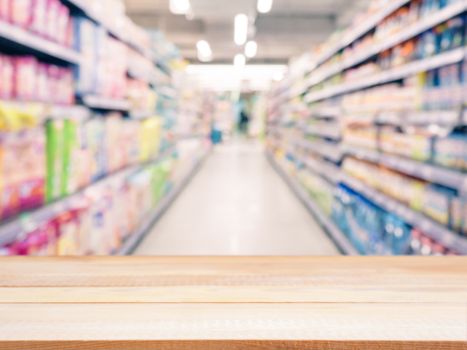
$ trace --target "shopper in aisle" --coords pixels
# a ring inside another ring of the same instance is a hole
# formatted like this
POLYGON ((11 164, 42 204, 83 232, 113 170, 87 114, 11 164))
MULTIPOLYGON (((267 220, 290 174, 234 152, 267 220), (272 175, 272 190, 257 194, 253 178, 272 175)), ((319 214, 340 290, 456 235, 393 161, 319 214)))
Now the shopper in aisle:
POLYGON ((239 131, 244 135, 248 135, 250 119, 250 117, 247 112, 245 108, 242 108, 241 113, 240 111, 239 127, 239 131))

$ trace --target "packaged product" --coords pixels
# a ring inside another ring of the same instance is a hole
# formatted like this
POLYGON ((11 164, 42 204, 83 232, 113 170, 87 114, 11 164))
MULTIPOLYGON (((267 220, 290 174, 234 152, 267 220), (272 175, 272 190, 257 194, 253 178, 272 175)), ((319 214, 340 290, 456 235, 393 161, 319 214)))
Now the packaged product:
POLYGON ((388 213, 383 215, 384 224, 384 239, 386 247, 388 248, 391 254, 396 255, 403 255, 408 253, 410 245, 411 235, 411 229, 403 220, 392 214, 388 213))
POLYGON ((43 205, 45 198, 46 159, 45 144, 45 138, 44 129, 42 127, 34 129, 29 129, 20 133, 20 146, 19 153, 16 154, 16 171, 20 174, 22 174, 20 183, 18 184, 20 196, 20 210, 23 212, 43 205))
POLYGON ((59 23, 60 7, 61 5, 59 0, 48 0, 46 13, 47 15, 47 37, 54 41, 58 41, 59 32, 60 28, 58 24, 59 23))
POLYGON ((444 166, 463 170, 467 170, 467 136, 463 133, 454 133, 444 138, 436 138, 434 146, 434 159, 435 163, 444 166))
POLYGON ((11 14, 10 7, 11 6, 10 4, 11 0, 0 0, 0 20, 7 21, 7 22, 10 21, 11 16, 9 15, 11 14))
POLYGON ((449 224, 450 216, 450 208, 451 200, 454 196, 454 194, 451 190, 432 184, 425 187, 425 191, 423 195, 424 202, 423 205, 423 212, 428 216, 432 218, 446 226, 450 225, 449 224))
POLYGON ((38 63, 36 59, 32 56, 21 56, 19 57, 15 57, 13 61, 14 63, 14 93, 16 98, 19 99, 29 101, 33 101, 37 92, 37 79, 36 81, 38 63))
POLYGON ((14 67, 13 60, 11 57, 4 55, 0 55, 0 97, 4 99, 11 99, 13 95, 14 91, 14 67))
POLYGON ((47 14, 48 0, 34 0, 34 4, 32 10, 31 30, 36 33, 43 36, 47 36, 48 32, 47 31, 47 14))
POLYGON ((24 28, 29 28, 31 24, 32 18, 33 0, 10 0, 10 9, 11 21, 15 24, 24 28))
POLYGON ((61 197, 63 188, 61 182, 64 177, 62 173, 64 167, 63 162, 64 157, 63 153, 65 149, 64 144, 65 143, 64 136, 64 120, 50 120, 46 122, 46 130, 47 140, 46 144, 47 156, 47 166, 46 197, 47 203, 61 197))
POLYGON ((77 126, 74 120, 67 119, 63 121, 63 140, 62 147, 63 145, 62 156, 62 163, 61 178, 60 182, 61 190, 60 189, 61 196, 65 196, 71 194, 76 191, 77 187, 76 183, 73 182, 74 178, 73 174, 76 172, 74 167, 77 165, 74 161, 73 157, 77 146, 77 126))
POLYGON ((67 210, 57 216, 56 220, 57 220, 59 230, 58 234, 57 247, 57 256, 70 256, 77 255, 79 251, 79 224, 80 224, 79 220, 78 211, 71 209, 72 210, 67 210))

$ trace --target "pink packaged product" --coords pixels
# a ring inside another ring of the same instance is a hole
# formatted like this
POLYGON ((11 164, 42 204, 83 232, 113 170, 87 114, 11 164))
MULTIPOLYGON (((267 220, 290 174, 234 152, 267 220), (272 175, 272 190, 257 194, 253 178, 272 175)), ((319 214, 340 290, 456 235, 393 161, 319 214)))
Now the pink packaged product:
POLYGON ((31 101, 35 99, 37 91, 37 75, 38 61, 34 57, 30 56, 23 56, 19 57, 15 57, 13 63, 14 61, 14 68, 15 72, 14 77, 14 95, 17 99, 31 101))
POLYGON ((36 33, 44 37, 48 35, 47 28, 47 22, 48 18, 47 14, 48 6, 48 0, 35 0, 34 5, 32 11, 31 30, 36 33))
POLYGON ((14 79, 14 66, 12 58, 8 56, 4 56, 0 55, 0 97, 3 99, 11 99, 13 95, 14 91, 14 85, 13 87, 14 79))
POLYGON ((74 103, 74 86, 73 73, 71 69, 43 63, 37 61, 34 57, 30 56, 9 57, 0 55, 0 97, 4 99, 15 99, 32 102, 33 101, 63 104, 70 104, 74 103))
POLYGON ((0 19, 8 22, 9 20, 10 22, 10 0, 0 0, 0 19))
POLYGON ((71 47, 72 43, 72 19, 69 9, 58 0, 0 0, 0 19, 14 24, 45 38, 49 39, 65 46, 71 47))
POLYGON ((32 23, 33 7, 33 0, 10 0, 10 17, 11 21, 15 24, 26 29, 30 28, 32 23))

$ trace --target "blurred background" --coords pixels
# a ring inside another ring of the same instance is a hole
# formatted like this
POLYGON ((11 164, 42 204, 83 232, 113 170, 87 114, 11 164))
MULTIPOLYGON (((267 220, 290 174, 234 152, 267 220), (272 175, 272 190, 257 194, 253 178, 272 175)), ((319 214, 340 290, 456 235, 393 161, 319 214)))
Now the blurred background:
POLYGON ((467 255, 467 115, 465 111, 467 91, 466 34, 467 0, 241 0, 233 1, 183 0, 0 0, 0 255, 114 255, 467 255))

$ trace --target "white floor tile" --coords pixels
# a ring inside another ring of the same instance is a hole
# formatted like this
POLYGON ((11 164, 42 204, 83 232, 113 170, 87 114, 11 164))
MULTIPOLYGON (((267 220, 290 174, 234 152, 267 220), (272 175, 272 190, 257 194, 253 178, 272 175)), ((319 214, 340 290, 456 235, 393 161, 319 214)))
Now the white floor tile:
POLYGON ((267 162, 260 143, 233 141, 229 144, 218 146, 197 175, 158 223, 136 251, 136 255, 333 255, 338 253, 336 248, 312 217, 267 162))

